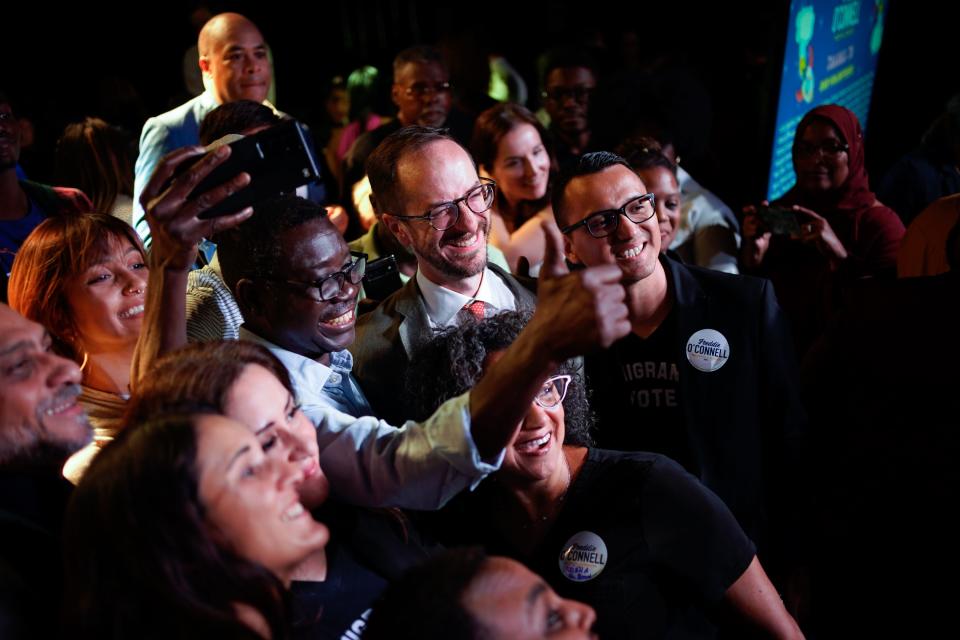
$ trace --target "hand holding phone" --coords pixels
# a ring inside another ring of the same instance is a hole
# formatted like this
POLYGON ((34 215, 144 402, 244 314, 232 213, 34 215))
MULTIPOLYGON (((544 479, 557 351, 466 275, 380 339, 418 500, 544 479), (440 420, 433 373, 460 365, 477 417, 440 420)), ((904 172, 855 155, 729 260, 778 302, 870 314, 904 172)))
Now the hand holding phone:
POLYGON ((801 232, 800 225, 795 211, 791 208, 776 206, 758 206, 756 212, 756 214, 765 229, 775 235, 788 235, 799 236, 801 232))
MULTIPOLYGON (((280 194, 294 191, 298 187, 319 180, 319 171, 310 139, 303 125, 294 120, 287 120, 252 135, 241 137, 229 136, 231 151, 228 159, 217 167, 192 190, 191 197, 205 192, 242 172, 246 172, 250 177, 250 185, 202 212, 198 217, 206 219, 226 215, 280 194)), ((223 138, 210 145, 209 150, 223 144, 223 138)))

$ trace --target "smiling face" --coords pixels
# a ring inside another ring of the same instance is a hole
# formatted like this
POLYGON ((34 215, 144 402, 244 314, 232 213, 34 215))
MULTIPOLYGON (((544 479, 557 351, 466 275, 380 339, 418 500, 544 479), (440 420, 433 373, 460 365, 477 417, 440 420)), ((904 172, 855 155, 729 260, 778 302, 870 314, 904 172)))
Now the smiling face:
MULTIPOLYGON (((564 236, 567 256, 571 262, 592 266, 603 264, 615 264, 621 268, 624 282, 628 284, 641 281, 654 273, 657 267, 660 248, 660 229, 655 215, 642 223, 635 223, 621 214, 616 231, 606 237, 594 238, 583 226, 564 236)), ((633 171, 624 166, 617 164, 595 173, 575 178, 568 183, 564 195, 561 227, 577 222, 596 212, 619 208, 633 198, 646 193, 643 182, 633 171)))
POLYGON ((203 72, 209 76, 213 84, 213 92, 218 104, 243 99, 262 102, 266 99, 271 81, 271 71, 265 42, 257 27, 248 20, 236 14, 223 14, 213 19, 204 29, 209 37, 200 39, 207 51, 201 51, 200 66, 203 72))
MULTIPOLYGON (((383 219, 398 240, 405 246, 410 247, 417 257, 418 267, 428 279, 437 284, 453 289, 463 288, 463 281, 483 272, 487 261, 487 238, 490 221, 488 211, 477 215, 461 202, 459 220, 450 228, 439 232, 424 220, 403 220, 386 214, 383 219)), ((449 140, 438 140, 402 157, 397 168, 397 178, 402 187, 403 211, 393 212, 402 215, 421 215, 440 204, 460 198, 481 183, 471 157, 460 145, 449 140)))
POLYGON ((682 206, 682 199, 678 183, 673 173, 665 167, 655 166, 646 169, 642 169, 638 171, 639 176, 648 190, 655 194, 656 212, 660 233, 660 250, 665 251, 669 248, 677 233, 679 225, 682 206))
POLYGON ((329 538, 328 528, 314 520, 301 504, 296 486, 303 478, 301 467, 285 460, 277 460, 265 454, 253 433, 241 424, 222 416, 206 415, 196 418, 198 492, 200 501, 205 506, 205 518, 214 538, 247 560, 260 564, 288 583, 293 568, 307 557, 325 546, 329 538))
POLYGON ((76 340, 81 350, 91 353, 109 352, 132 347, 139 337, 143 319, 146 287, 148 273, 144 257, 139 249, 126 238, 114 237, 107 245, 107 249, 99 260, 71 278, 64 284, 64 294, 77 333, 76 340))
POLYGON ((268 297, 262 309, 265 326, 257 327, 265 338, 286 349, 304 356, 328 361, 330 352, 343 350, 353 342, 355 334, 355 308, 360 287, 345 278, 339 294, 330 300, 322 301, 316 288, 282 282, 288 280, 303 283, 316 282, 352 264, 349 248, 341 236, 325 218, 316 218, 281 233, 278 237, 281 257, 269 281, 262 283, 268 290, 268 297))
POLYGON ((294 398, 272 373, 258 364, 248 364, 230 388, 224 408, 225 415, 245 425, 253 432, 267 456, 281 462, 286 461, 300 468, 304 480, 297 487, 303 505, 311 510, 323 503, 329 494, 329 484, 319 465, 319 450, 314 426, 294 402, 294 398))
POLYGON ((500 557, 491 557, 485 561, 480 572, 472 581, 462 597, 463 605, 489 634, 493 640, 530 640, 543 639, 566 640, 595 639, 595 635, 590 630, 596 620, 596 613, 590 606, 580 602, 561 598, 538 576, 516 561, 500 557))
POLYGON ((813 118, 799 137, 793 152, 794 165, 797 176, 797 184, 800 190, 812 195, 824 194, 839 189, 849 178, 849 153, 838 149, 847 144, 838 130, 828 121, 818 118, 813 118))
POLYGON ((81 374, 76 364, 52 353, 50 335, 39 325, 24 318, 5 305, 0 304, 0 464, 15 460, 30 460, 47 457, 62 463, 70 453, 77 451, 90 441, 92 432, 83 409, 78 402, 81 374))
POLYGON ((514 206, 520 202, 537 200, 545 196, 549 179, 550 159, 539 134, 535 127, 526 123, 521 123, 501 138, 497 146, 497 155, 489 172, 507 200, 514 206))
MULTIPOLYGON (((504 458, 498 478, 509 483, 516 482, 523 484, 547 480, 559 473, 565 473, 566 467, 563 451, 565 432, 564 410, 562 402, 551 408, 541 407, 535 399, 530 405, 517 434, 513 440, 506 448, 504 458)), ((484 372, 502 357, 503 351, 490 352, 484 362, 484 372)), ((542 397, 560 397, 548 392, 556 389, 549 381, 541 393, 542 397)))

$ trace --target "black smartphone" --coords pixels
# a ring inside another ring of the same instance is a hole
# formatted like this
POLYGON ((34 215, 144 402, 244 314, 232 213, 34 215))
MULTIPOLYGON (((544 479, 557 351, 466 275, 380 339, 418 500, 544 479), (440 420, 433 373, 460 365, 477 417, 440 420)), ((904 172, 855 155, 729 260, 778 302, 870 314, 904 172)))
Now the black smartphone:
POLYGON ((363 283, 365 297, 374 300, 382 301, 401 288, 402 284, 398 264, 395 255, 391 254, 367 263, 363 283))
MULTIPOLYGON (((191 194, 201 194, 218 186, 242 172, 246 172, 252 177, 249 185, 201 213, 198 217, 206 219, 233 213, 268 198, 294 191, 297 187, 320 180, 320 174, 310 138, 304 126, 294 120, 287 120, 252 135, 243 137, 229 143, 232 150, 229 158, 215 169, 195 187, 191 194)), ((218 146, 215 141, 208 149, 218 146)))
POLYGON ((757 206, 757 214, 766 230, 770 231, 773 235, 800 235, 800 227, 796 212, 790 208, 775 206, 757 206))

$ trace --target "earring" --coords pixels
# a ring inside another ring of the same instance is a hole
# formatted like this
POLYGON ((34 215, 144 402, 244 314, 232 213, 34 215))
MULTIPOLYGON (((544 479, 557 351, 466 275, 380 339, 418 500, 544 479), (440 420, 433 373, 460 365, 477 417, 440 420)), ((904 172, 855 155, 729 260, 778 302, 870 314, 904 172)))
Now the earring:
POLYGON ((81 364, 80 367, 81 373, 85 368, 88 362, 89 356, 88 351, 87 353, 84 349, 83 354, 83 359, 81 364))

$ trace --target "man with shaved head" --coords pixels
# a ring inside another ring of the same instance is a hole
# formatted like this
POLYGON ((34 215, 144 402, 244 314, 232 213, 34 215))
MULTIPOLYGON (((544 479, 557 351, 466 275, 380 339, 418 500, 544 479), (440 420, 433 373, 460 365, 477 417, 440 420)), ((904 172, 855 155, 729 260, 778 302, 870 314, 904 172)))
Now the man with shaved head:
POLYGON ((207 114, 220 104, 243 99, 264 103, 271 83, 271 69, 267 54, 267 46, 261 33, 254 23, 238 13, 222 13, 211 18, 201 30, 198 41, 199 63, 207 89, 204 93, 172 110, 148 120, 144 126, 140 142, 140 149, 135 168, 134 203, 133 223, 140 236, 148 240, 149 232, 139 198, 162 155, 184 146, 199 144, 198 132, 200 123, 207 114))

